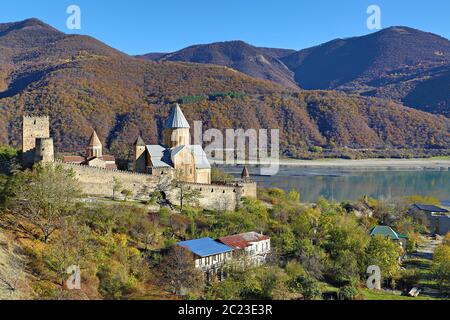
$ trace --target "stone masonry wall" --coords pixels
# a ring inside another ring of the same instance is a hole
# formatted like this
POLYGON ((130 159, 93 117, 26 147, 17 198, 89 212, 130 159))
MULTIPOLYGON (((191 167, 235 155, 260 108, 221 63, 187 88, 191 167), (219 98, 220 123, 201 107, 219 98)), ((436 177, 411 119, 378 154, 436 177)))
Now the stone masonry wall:
MULTIPOLYGON (((151 194, 155 189, 158 182, 158 178, 152 175, 92 167, 80 165, 57 163, 67 169, 72 169, 80 183, 80 186, 86 195, 101 197, 112 197, 113 193, 114 177, 122 184, 122 190, 127 189, 133 192, 133 198, 139 200, 148 200, 151 194)), ((199 199, 200 206, 205 209, 227 211, 234 211, 239 205, 240 201, 243 196, 251 197, 256 196, 256 184, 251 183, 247 184, 227 185, 216 185, 188 183, 186 188, 193 188, 199 191, 201 195, 199 199)), ((179 190, 175 188, 167 192, 168 199, 175 205, 179 205, 179 190)))
POLYGON ((49 117, 28 117, 24 116, 22 122, 22 140, 23 162, 24 166, 28 167, 32 166, 34 162, 36 142, 36 138, 50 138, 49 121, 49 117))
POLYGON ((150 195, 154 190, 156 183, 155 177, 150 175, 123 171, 99 168, 73 164, 66 164, 58 163, 67 169, 72 169, 80 183, 80 186, 85 194, 94 196, 105 197, 112 197, 113 195, 114 177, 122 184, 122 190, 127 189, 133 192, 133 198, 140 199, 148 199, 150 195))

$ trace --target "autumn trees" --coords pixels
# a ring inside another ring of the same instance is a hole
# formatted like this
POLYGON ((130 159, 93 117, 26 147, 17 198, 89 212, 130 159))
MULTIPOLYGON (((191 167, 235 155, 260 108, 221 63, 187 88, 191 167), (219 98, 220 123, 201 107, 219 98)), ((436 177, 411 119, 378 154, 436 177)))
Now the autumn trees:
POLYGON ((445 236, 442 244, 438 247, 434 253, 433 260, 432 270, 435 277, 439 285, 440 291, 450 293, 450 233, 445 236))
POLYGON ((64 218, 68 217, 75 214, 77 210, 77 206, 81 193, 76 179, 73 173, 64 169, 60 166, 46 165, 37 165, 33 171, 16 172, 12 179, 10 179, 6 187, 6 209, 0 218, 3 224, 8 224, 16 230, 24 235, 33 237, 37 236, 45 242, 48 242, 50 237, 60 226, 64 218))
POLYGON ((162 276, 163 283, 171 289, 175 293, 180 294, 180 293, 198 290, 204 283, 203 275, 201 271, 195 268, 192 254, 186 249, 180 246, 173 246, 165 256, 159 268, 162 276))

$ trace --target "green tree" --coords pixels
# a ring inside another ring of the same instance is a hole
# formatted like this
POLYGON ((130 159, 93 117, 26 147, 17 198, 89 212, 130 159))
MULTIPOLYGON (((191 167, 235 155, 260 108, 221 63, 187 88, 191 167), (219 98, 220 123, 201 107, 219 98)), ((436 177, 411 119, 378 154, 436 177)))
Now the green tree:
POLYGON ((297 292, 302 295, 304 300, 315 300, 321 298, 322 294, 318 281, 313 278, 309 276, 300 276, 294 278, 289 281, 289 287, 293 292, 297 292))
POLYGON ((176 189, 176 195, 177 199, 180 204, 180 213, 182 213, 185 205, 190 205, 197 206, 199 205, 199 201, 202 195, 200 191, 190 186, 183 181, 183 175, 181 171, 177 170, 175 174, 174 178, 172 182, 172 189, 176 189))
POLYGON ((367 267, 365 263, 366 254, 365 250, 370 238, 366 231, 359 226, 355 218, 350 216, 340 216, 333 221, 335 221, 334 226, 330 229, 328 237, 324 245, 325 251, 329 254, 331 267, 330 270, 330 275, 337 281, 341 283, 345 283, 359 277, 360 275, 364 273, 367 267))
POLYGON ((132 191, 128 189, 125 189, 121 191, 121 193, 124 197, 124 202, 127 202, 129 198, 133 196, 133 192, 132 191))
POLYGON ((214 183, 232 183, 234 180, 234 176, 225 172, 219 168, 215 166, 213 166, 211 170, 211 181, 214 183))
POLYGON ((358 289, 353 285, 347 285, 345 286, 340 288, 338 294, 339 301, 340 300, 355 300, 359 297, 360 293, 358 289))
POLYGON ((376 265, 380 267, 382 276, 386 281, 394 279, 398 274, 400 270, 400 263, 399 263, 402 250, 399 244, 394 242, 389 238, 379 235, 372 237, 366 250, 367 260, 367 265, 376 265))
POLYGON ((70 170, 65 170, 61 166, 47 165, 42 164, 35 167, 33 171, 16 172, 9 182, 6 190, 7 196, 7 208, 2 216, 2 222, 7 224, 12 228, 17 231, 28 236, 35 236, 36 232, 40 233, 41 238, 44 242, 48 242, 50 237, 60 226, 63 218, 68 216, 73 215, 77 212, 78 202, 82 194, 74 173, 70 170))
POLYGON ((440 290, 443 292, 450 292, 450 245, 443 244, 438 247, 435 251, 433 256, 433 260, 432 271, 436 279, 439 284, 440 290))

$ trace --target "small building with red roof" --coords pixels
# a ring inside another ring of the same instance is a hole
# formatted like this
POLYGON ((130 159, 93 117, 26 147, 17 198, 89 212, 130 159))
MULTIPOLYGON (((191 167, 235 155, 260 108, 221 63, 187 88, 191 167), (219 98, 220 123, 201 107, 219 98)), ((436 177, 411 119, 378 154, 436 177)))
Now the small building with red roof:
POLYGON ((253 263, 257 265, 261 265, 265 262, 267 257, 271 250, 270 237, 260 234, 256 232, 249 232, 240 234, 223 237, 218 239, 218 241, 234 249, 237 254, 241 253, 253 263))
POLYGON ((101 168, 117 170, 116 160, 114 156, 110 155, 104 155, 102 145, 97 133, 93 131, 88 144, 86 148, 86 152, 85 156, 65 156, 63 159, 63 163, 70 164, 75 164, 101 168))

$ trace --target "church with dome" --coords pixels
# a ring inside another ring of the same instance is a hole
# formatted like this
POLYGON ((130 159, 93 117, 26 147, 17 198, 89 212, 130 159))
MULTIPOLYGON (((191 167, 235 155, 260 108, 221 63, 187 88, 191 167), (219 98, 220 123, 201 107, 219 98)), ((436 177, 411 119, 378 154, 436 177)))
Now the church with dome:
POLYGON ((184 182, 204 184, 211 184, 211 166, 201 145, 191 145, 191 141, 190 126, 178 104, 172 107, 164 126, 163 137, 163 144, 159 145, 147 145, 141 137, 138 137, 134 145, 134 158, 133 171, 140 173, 146 173, 154 175, 160 175, 169 174, 184 182))

